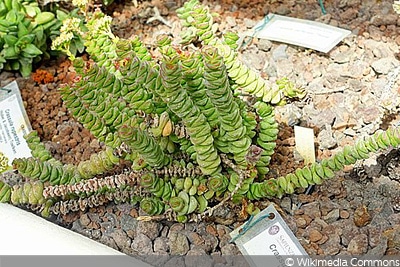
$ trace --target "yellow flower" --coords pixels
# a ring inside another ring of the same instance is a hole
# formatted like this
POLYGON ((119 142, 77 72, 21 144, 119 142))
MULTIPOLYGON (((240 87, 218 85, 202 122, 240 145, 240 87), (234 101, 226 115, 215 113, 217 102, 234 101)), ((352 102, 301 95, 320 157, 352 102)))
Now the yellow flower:
POLYGON ((63 21, 63 25, 61 26, 60 31, 61 33, 66 32, 76 32, 79 34, 83 34, 80 28, 80 23, 81 21, 77 18, 68 18, 63 21))
POLYGON ((82 8, 86 7, 86 5, 90 2, 87 0, 72 0, 72 3, 73 5, 79 7, 77 8, 82 8))

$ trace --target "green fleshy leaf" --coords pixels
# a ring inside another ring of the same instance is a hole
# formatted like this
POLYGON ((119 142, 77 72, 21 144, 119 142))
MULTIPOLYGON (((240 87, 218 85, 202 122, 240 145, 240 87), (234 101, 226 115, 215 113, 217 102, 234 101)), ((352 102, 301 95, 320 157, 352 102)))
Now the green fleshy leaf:
POLYGON ((56 10, 56 15, 58 19, 62 21, 68 18, 68 14, 60 10, 56 10))
POLYGON ((20 59, 19 61, 21 66, 20 71, 23 77, 27 77, 31 74, 32 70, 32 59, 20 59))
POLYGON ((38 56, 36 55, 41 55, 42 53, 43 52, 39 49, 33 44, 27 44, 25 48, 23 48, 23 51, 31 55, 38 56))
POLYGON ((24 5, 23 8, 24 9, 26 14, 30 17, 34 17, 36 16, 36 12, 35 8, 29 5, 24 5))
POLYGON ((16 59, 18 58, 18 54, 15 47, 9 47, 7 48, 2 51, 4 58, 8 60, 12 59, 16 59))
POLYGON ((8 35, 10 34, 6 35, 3 37, 6 44, 10 47, 14 46, 17 43, 18 39, 18 38, 12 35, 8 35))
POLYGON ((10 10, 7 14, 5 20, 11 23, 13 23, 17 24, 18 21, 17 10, 10 10))
POLYGON ((26 45, 27 45, 31 43, 32 43, 35 38, 35 35, 33 34, 28 34, 26 35, 25 35, 19 38, 17 42, 15 44, 16 46, 21 47, 26 47, 26 45))
POLYGON ((29 32, 28 30, 22 22, 19 22, 18 25, 18 38, 20 38, 28 34, 29 32))

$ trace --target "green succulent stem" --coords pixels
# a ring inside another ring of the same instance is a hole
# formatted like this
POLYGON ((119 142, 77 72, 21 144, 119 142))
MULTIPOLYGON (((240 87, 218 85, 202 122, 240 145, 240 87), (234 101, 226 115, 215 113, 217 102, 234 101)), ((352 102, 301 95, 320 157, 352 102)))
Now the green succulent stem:
POLYGON ((24 137, 31 151, 33 157, 37 158, 42 161, 56 160, 52 157, 52 156, 50 152, 46 149, 44 144, 40 141, 40 138, 37 131, 32 131, 25 136, 24 137))
POLYGON ((225 34, 225 40, 218 39, 215 34, 216 28, 211 15, 207 7, 200 5, 199 0, 191 0, 186 2, 183 6, 177 10, 178 17, 182 19, 186 26, 190 26, 188 30, 185 34, 184 42, 189 42, 197 37, 206 45, 212 45, 218 49, 218 53, 223 57, 229 76, 241 89, 241 93, 250 94, 260 99, 265 102, 273 104, 284 104, 283 96, 296 97, 301 98, 305 96, 304 90, 300 88, 296 88, 292 83, 279 83, 274 86, 270 87, 265 80, 260 77, 255 71, 249 68, 243 63, 238 60, 238 56, 236 51, 237 47, 235 43, 238 39, 232 32, 225 34))
POLYGON ((219 135, 216 139, 216 145, 223 153, 233 153, 236 163, 240 165, 246 165, 245 157, 252 141, 246 134, 247 130, 243 122, 241 115, 241 111, 236 101, 234 100, 232 92, 230 88, 225 66, 223 63, 222 59, 218 54, 216 49, 211 47, 206 47, 203 52, 204 56, 204 70, 205 86, 207 90, 207 94, 218 111, 219 117, 219 135))
POLYGON ((207 92, 205 84, 204 73, 203 55, 199 52, 194 52, 193 54, 181 56, 181 65, 182 75, 185 82, 182 86, 184 87, 195 104, 205 116, 212 129, 214 129, 218 126, 219 122, 219 115, 217 110, 215 106, 207 95, 207 92))
POLYGON ((174 194, 172 184, 167 179, 163 179, 158 177, 153 173, 147 173, 142 175, 140 179, 140 185, 144 188, 148 190, 150 192, 156 197, 160 198, 167 201, 170 199, 172 194, 174 194))
POLYGON ((256 111, 259 117, 260 121, 258 124, 259 130, 256 140, 257 145, 262 148, 262 153, 261 151, 260 157, 256 164, 257 169, 260 176, 266 175, 269 171, 268 167, 272 156, 274 154, 274 150, 276 146, 276 140, 278 136, 279 129, 278 128, 278 124, 275 119, 274 109, 271 105, 261 102, 257 102, 255 105, 256 111))
POLYGON ((212 174, 220 171, 220 164, 221 162, 216 149, 213 144, 214 139, 211 133, 211 128, 205 116, 201 113, 199 108, 195 105, 187 93, 182 87, 180 83, 181 77, 181 73, 179 65, 179 58, 175 56, 172 58, 164 58, 164 61, 161 65, 160 72, 162 79, 162 83, 164 87, 164 91, 160 91, 159 94, 167 104, 171 111, 179 117, 181 118, 190 136, 190 140, 192 143, 197 154, 196 159, 204 174, 212 174))
POLYGON ((226 176, 219 174, 211 177, 208 181, 208 188, 216 192, 225 192, 228 186, 229 182, 228 178, 226 176))
POLYGON ((118 38, 112 32, 110 27, 112 18, 106 15, 98 10, 93 13, 90 17, 86 24, 87 29, 84 39, 84 43, 87 51, 98 65, 102 66, 112 73, 116 71, 113 61, 117 58, 116 49, 116 45, 118 38))
POLYGON ((335 177, 335 172, 341 171, 346 166, 354 164, 356 161, 369 158, 370 153, 375 153, 381 150, 385 150, 391 147, 398 147, 400 144, 400 129, 392 127, 385 131, 380 131, 374 134, 356 142, 356 144, 352 146, 347 145, 339 152, 328 159, 324 159, 318 163, 314 163, 309 166, 297 169, 294 173, 290 173, 285 176, 270 179, 263 182, 251 184, 247 196, 250 199, 257 199, 275 197, 280 197, 284 194, 292 194, 296 188, 306 188, 311 185, 320 184, 325 180, 335 177))
POLYGON ((11 203, 15 205, 26 204, 40 205, 45 203, 45 199, 43 195, 43 190, 44 186, 42 182, 38 181, 33 181, 35 182, 27 182, 21 185, 14 185, 12 189, 11 196, 11 200, 10 198, 11 203))
POLYGON ((185 206, 185 202, 183 198, 176 196, 170 199, 169 203, 173 211, 177 212, 181 212, 184 208, 185 206))
POLYGON ((166 165, 171 161, 170 157, 166 156, 159 145, 154 138, 144 131, 140 130, 141 129, 131 127, 126 125, 124 125, 119 129, 118 134, 119 136, 124 143, 129 146, 131 150, 137 152, 143 159, 146 163, 153 167, 162 167, 166 165))
POLYGON ((95 175, 104 173, 114 168, 120 161, 119 157, 114 155, 114 150, 110 148, 106 148, 105 150, 96 154, 92 154, 89 160, 82 161, 76 166, 69 164, 63 165, 57 161, 42 161, 36 158, 20 158, 14 159, 13 164, 14 168, 17 169, 20 174, 25 177, 43 182, 48 182, 52 185, 66 184, 79 182, 82 179, 87 179, 92 177, 95 175))
POLYGON ((149 215, 151 216, 156 215, 158 215, 164 212, 164 204, 160 199, 154 198, 144 198, 140 203, 140 208, 149 215))
MULTIPOLYGON (((43 182, 48 182, 51 184, 60 184, 67 183, 74 179, 74 173, 72 168, 66 168, 59 164, 54 164, 48 161, 43 162, 37 159, 33 158, 18 158, 13 160, 13 168, 18 170, 19 174, 25 177, 35 180, 39 180, 43 182)), ((75 179, 79 181, 79 178, 75 179)))

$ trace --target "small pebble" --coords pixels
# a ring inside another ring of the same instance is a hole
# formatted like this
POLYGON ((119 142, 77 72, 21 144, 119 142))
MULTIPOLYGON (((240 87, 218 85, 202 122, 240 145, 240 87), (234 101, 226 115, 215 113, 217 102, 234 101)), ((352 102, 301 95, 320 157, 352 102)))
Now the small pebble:
POLYGON ((91 219, 90 219, 88 214, 82 214, 80 218, 80 222, 82 226, 88 226, 91 221, 91 219))
POLYGON ((362 205, 357 208, 354 213, 354 222, 356 226, 361 227, 365 226, 366 225, 371 221, 371 217, 367 209, 364 205, 362 205))
POLYGON ((317 230, 315 229, 311 229, 309 235, 309 240, 312 242, 316 242, 322 239, 323 235, 317 230))
POLYGON ((307 222, 303 217, 299 217, 296 219, 296 223, 297 227, 301 228, 305 228, 307 226, 307 222))
POLYGON ((344 210, 340 210, 339 214, 340 216, 340 218, 345 219, 349 218, 350 215, 348 211, 344 210))
POLYGON ((362 234, 355 236, 349 243, 347 249, 348 252, 352 255, 361 255, 365 254, 368 248, 368 236, 364 234, 362 234))

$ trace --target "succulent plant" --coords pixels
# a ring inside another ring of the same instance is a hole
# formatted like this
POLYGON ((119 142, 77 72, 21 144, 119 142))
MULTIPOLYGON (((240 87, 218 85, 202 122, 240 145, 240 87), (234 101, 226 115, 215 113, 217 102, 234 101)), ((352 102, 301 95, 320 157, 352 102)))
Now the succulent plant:
POLYGON ((55 15, 50 12, 42 12, 39 7, 37 1, 7 0, 0 0, 0 69, 20 71, 23 76, 28 76, 31 72, 32 68, 32 64, 38 62, 44 57, 48 56, 47 51, 47 42, 49 35, 49 30, 56 22, 55 15))
POLYGON ((57 21, 51 28, 50 37, 52 41, 51 50, 59 50, 66 53, 70 57, 75 57, 78 53, 82 53, 85 49, 83 37, 82 36, 86 30, 86 28, 82 21, 83 16, 78 8, 76 8, 71 11, 67 13, 61 10, 56 10, 55 12, 57 21))
MULTIPOLYGON (((0 0, 0 69, 18 71, 25 77, 31 73, 34 64, 57 54, 50 49, 50 42, 65 29, 60 29, 63 24, 62 21, 66 21, 64 28, 68 27, 68 21, 79 21, 78 8, 67 13, 61 10, 57 10, 53 12, 43 11, 41 7, 36 0, 0 0)), ((69 42, 68 50, 71 55, 75 55, 79 52, 83 52, 84 48, 82 39, 78 33, 71 34, 69 42)), ((66 39, 66 33, 62 38, 66 39)), ((84 29, 83 25, 80 26, 84 29)))

